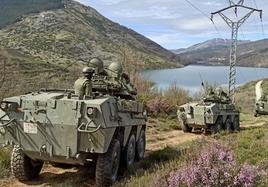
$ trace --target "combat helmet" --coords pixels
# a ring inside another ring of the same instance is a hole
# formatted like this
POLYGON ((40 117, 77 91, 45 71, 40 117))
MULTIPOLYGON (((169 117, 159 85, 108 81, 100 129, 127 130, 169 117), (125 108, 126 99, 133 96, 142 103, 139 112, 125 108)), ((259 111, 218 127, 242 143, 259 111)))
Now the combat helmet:
POLYGON ((115 62, 111 63, 108 67, 108 72, 109 76, 114 77, 119 77, 123 72, 123 68, 121 64, 122 63, 115 62))
POLYGON ((88 64, 88 67, 93 68, 95 69, 95 73, 99 74, 103 72, 104 70, 104 68, 103 61, 98 58, 93 58, 93 60, 92 58, 88 64))
POLYGON ((87 67, 83 68, 82 74, 83 73, 85 77, 89 76, 93 76, 92 75, 95 71, 95 69, 91 67, 87 67))

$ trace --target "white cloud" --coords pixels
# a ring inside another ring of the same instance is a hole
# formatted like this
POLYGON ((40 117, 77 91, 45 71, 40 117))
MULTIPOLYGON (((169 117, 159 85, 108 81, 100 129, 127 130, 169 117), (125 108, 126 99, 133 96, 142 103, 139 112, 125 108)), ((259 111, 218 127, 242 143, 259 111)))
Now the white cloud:
MULTIPOLYGON (((97 9, 103 15, 113 20, 144 34, 165 47, 169 48, 177 43, 178 48, 189 43, 188 41, 191 41, 193 45, 197 40, 201 40, 201 38, 196 39, 196 37, 201 35, 203 40, 219 37, 219 35, 226 37, 230 37, 230 29, 226 24, 219 16, 215 16, 215 24, 218 30, 216 30, 208 17, 210 17, 210 13, 218 10, 228 5, 228 1, 224 0, 189 0, 204 13, 200 12, 194 8, 185 0, 78 0, 81 2, 97 9), (185 37, 179 37, 178 32, 185 37), (166 31, 173 33, 162 33, 166 31), (159 36, 155 33, 160 32, 159 36), (153 30, 155 34, 152 35, 153 30)), ((253 37, 254 33, 258 32, 262 32, 261 29, 259 18, 255 15, 253 20, 253 17, 246 22, 243 27, 244 34, 245 39, 258 38, 257 36, 253 37)), ((264 11, 263 17, 264 21, 264 30, 268 30, 268 12, 268 5, 267 1, 260 0, 256 0, 258 7, 261 7, 264 11)), ((251 0, 245 1, 245 5, 250 6, 254 6, 251 0)))

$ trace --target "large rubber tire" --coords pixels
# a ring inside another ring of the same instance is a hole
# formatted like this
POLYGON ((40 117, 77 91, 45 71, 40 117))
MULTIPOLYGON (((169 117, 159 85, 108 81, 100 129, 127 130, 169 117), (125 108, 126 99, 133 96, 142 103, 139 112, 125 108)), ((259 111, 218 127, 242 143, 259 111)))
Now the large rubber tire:
POLYGON ((121 149, 120 141, 116 139, 113 139, 109 147, 108 151, 104 154, 100 154, 97 159, 96 168, 96 185, 100 187, 103 187, 110 186, 117 180, 120 163, 120 159, 121 149))
POLYGON ((31 159, 26 155, 24 154, 22 149, 20 146, 16 145, 15 145, 12 151, 11 160, 11 171, 12 173, 18 180, 23 181, 27 181, 37 178, 43 166, 44 161, 35 161, 31 159))
POLYGON ((146 137, 145 130, 142 129, 140 133, 139 137, 136 143, 136 160, 138 161, 143 159, 145 154, 146 144, 146 137))
POLYGON ((228 118, 225 123, 224 126, 225 128, 223 129, 227 132, 231 132, 232 130, 232 123, 230 119, 228 118))
POLYGON ((133 134, 131 134, 128 141, 127 145, 124 151, 123 157, 124 161, 124 166, 127 168, 131 167, 134 163, 135 159, 136 146, 136 142, 135 135, 133 134))
POLYGON ((192 128, 188 126, 189 125, 185 122, 181 122, 181 127, 184 133, 188 133, 192 132, 192 128))
POLYGON ((210 128, 212 134, 216 134, 219 133, 222 129, 223 131, 223 124, 222 119, 223 118, 219 117, 214 125, 213 124, 210 128))
POLYGON ((240 121, 239 116, 236 116, 233 123, 232 129, 235 131, 239 131, 240 129, 240 121))

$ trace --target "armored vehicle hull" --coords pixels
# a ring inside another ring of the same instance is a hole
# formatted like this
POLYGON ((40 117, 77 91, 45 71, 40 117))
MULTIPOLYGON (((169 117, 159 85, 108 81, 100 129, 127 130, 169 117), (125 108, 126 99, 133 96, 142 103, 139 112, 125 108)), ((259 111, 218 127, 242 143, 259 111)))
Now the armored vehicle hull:
POLYGON ((258 82, 255 87, 256 91, 256 95, 255 110, 254 116, 257 117, 260 115, 268 115, 268 97, 267 93, 263 93, 263 91, 262 86, 263 82, 262 80, 258 82))
POLYGON ((268 115, 268 100, 265 99, 267 98, 262 97, 264 98, 262 98, 255 103, 255 112, 254 116, 257 117, 261 115, 268 115))
POLYGON ((96 181, 99 186, 109 186, 116 180, 121 162, 127 167, 133 164, 135 158, 138 160, 143 158, 145 150, 145 145, 146 115, 144 111, 143 105, 134 100, 126 100, 111 96, 87 97, 81 100, 74 94, 72 90, 45 90, 20 96, 7 98, 1 102, 0 119, 0 135, 1 143, 5 145, 14 145, 11 165, 13 174, 20 180, 24 181, 32 179, 38 175, 42 167, 43 161, 49 161, 55 163, 63 163, 77 165, 84 165, 89 162, 96 163, 96 181))
POLYGON ((201 103, 203 104, 195 103, 190 103, 180 106, 180 107, 178 111, 178 116, 181 122, 181 126, 183 131, 186 132, 191 132, 193 128, 196 129, 202 129, 206 131, 210 131, 213 133, 217 133, 222 130, 226 130, 228 131, 235 130, 239 130, 239 111, 235 110, 234 106, 230 105, 215 103, 201 103))
POLYGON ((230 131, 239 130, 240 126, 239 118, 240 114, 239 112, 231 101, 227 94, 220 88, 215 89, 208 87, 205 93, 204 97, 200 102, 194 103, 190 103, 180 106, 177 113, 178 117, 181 122, 181 127, 184 132, 190 132, 194 129, 201 129, 205 131, 210 131, 213 133, 217 133, 223 130, 230 131))

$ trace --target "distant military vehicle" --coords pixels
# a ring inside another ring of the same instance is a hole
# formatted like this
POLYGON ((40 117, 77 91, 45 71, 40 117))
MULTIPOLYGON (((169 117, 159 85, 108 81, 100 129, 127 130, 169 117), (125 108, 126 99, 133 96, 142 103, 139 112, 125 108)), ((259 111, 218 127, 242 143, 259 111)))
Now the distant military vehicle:
POLYGON ((263 81, 259 81, 256 85, 256 96, 255 111, 254 116, 257 117, 260 115, 268 115, 268 95, 264 94, 262 89, 262 85, 263 81))
POLYGON ((114 86, 113 81, 106 77, 106 80, 102 80, 102 84, 96 84, 101 82, 96 81, 93 85, 93 89, 92 96, 85 96, 81 99, 75 94, 74 90, 50 90, 44 89, 40 91, 14 97, 6 98, 0 103, 0 142, 5 144, 14 146, 11 158, 11 170, 16 178, 22 181, 27 181, 36 178, 39 174, 45 161, 75 165, 85 165, 90 162, 96 164, 96 184, 99 186, 109 186, 116 181, 121 163, 127 168, 131 166, 135 160, 139 160, 144 157, 145 147, 146 113, 142 104, 126 94, 122 94, 118 91, 119 85, 114 86))
POLYGON ((218 88, 216 90, 210 87, 206 89, 205 97, 199 102, 195 102, 186 104, 179 107, 177 113, 178 117, 181 122, 181 127, 184 132, 192 132, 193 128, 195 129, 201 129, 205 131, 211 131, 211 133, 217 133, 222 130, 231 131, 235 130, 239 130, 240 126, 239 118, 240 114, 225 92, 218 88))

